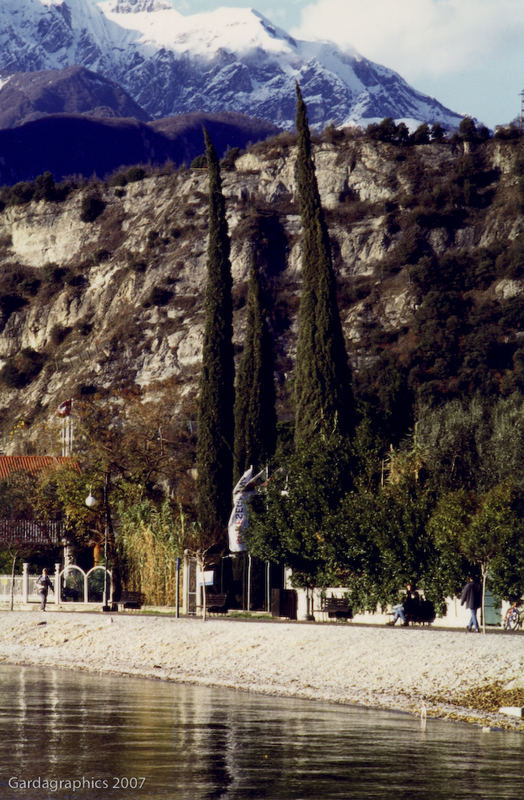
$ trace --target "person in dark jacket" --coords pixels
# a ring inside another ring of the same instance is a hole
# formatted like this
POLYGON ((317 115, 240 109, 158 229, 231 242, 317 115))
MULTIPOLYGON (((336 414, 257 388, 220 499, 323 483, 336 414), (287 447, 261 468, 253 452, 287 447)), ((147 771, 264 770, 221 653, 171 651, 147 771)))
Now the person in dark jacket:
POLYGON ((52 583, 48 575, 47 569, 44 568, 41 576, 37 579, 36 584, 41 600, 40 611, 46 611, 46 606, 48 591, 50 588, 54 593, 54 588, 52 583))
POLYGON ((404 626, 408 626, 409 622, 406 618, 406 614, 413 614, 418 606, 420 601, 418 593, 413 589, 412 585, 408 583, 406 587, 406 591, 401 603, 398 604, 393 607, 393 619, 386 624, 394 625, 399 618, 404 626))
POLYGON ((461 593, 461 605, 465 605, 470 611, 470 620, 467 626, 467 631, 473 630, 478 633, 480 633, 477 618, 477 610, 481 605, 481 589, 479 584, 470 576, 461 593))

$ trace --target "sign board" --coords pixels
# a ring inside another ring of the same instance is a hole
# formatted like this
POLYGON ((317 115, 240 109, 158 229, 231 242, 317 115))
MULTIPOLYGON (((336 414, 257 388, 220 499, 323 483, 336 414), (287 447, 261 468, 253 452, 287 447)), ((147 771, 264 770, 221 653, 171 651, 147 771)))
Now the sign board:
POLYGON ((209 570, 201 573, 201 576, 199 581, 199 585, 212 586, 214 582, 214 570, 209 570))

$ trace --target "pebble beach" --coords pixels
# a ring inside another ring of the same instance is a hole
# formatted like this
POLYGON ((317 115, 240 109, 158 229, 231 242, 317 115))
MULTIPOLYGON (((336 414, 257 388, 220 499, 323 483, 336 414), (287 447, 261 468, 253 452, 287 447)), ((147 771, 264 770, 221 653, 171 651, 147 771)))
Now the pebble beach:
POLYGON ((424 717, 436 717, 481 725, 485 730, 499 728, 524 732, 524 719, 494 710, 493 699, 502 706, 524 705, 524 635, 490 630, 486 635, 450 630, 413 627, 403 628, 356 625, 351 623, 321 624, 245 620, 211 617, 207 619, 124 613, 119 614, 23 611, 0 611, 0 664, 33 665, 212 686, 227 687, 236 690, 406 712, 424 717), (486 696, 491 697, 491 707, 486 706, 486 696))

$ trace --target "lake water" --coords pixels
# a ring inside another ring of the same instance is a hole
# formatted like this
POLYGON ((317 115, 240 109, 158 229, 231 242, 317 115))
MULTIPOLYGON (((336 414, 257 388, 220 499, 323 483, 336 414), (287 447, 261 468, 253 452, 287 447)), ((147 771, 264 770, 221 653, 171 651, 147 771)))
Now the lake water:
POLYGON ((0 665, 0 798, 12 800, 161 800, 253 800, 260 797, 269 800, 361 800, 381 798, 439 800, 521 800, 524 795, 524 735, 494 731, 487 733, 468 725, 429 720, 424 731, 417 717, 297 700, 272 698, 231 691, 128 678, 115 678, 62 671, 0 665))

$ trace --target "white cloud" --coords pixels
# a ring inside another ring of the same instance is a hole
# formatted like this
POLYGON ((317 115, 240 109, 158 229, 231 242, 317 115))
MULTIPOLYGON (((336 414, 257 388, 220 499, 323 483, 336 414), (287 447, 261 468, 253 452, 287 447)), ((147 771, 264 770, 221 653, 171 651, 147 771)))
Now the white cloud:
POLYGON ((303 8, 300 27, 292 33, 301 38, 329 39, 343 45, 351 45, 364 56, 397 70, 408 80, 423 76, 434 77, 448 75, 456 71, 481 68, 491 60, 503 59, 522 49, 524 33, 524 0, 316 0, 303 8))

